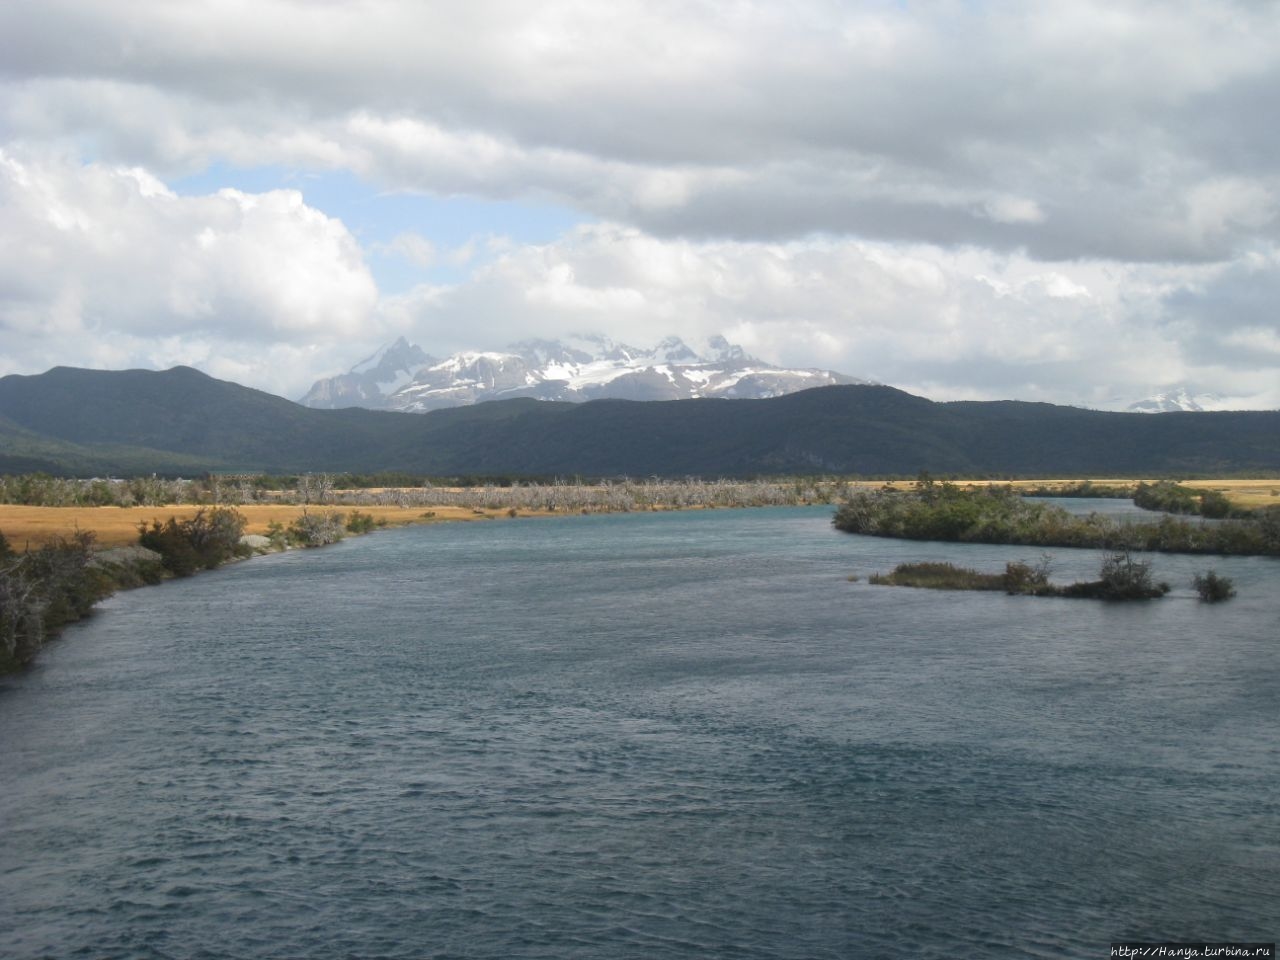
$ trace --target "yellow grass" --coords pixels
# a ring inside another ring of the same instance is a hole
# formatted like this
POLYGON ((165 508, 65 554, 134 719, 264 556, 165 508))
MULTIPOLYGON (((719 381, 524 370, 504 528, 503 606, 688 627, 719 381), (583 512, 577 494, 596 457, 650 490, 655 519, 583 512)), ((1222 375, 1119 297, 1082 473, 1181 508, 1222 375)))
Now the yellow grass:
MULTIPOLYGON (((43 544, 55 536, 65 536, 77 530, 94 531, 99 547, 113 547, 137 543, 139 524, 174 517, 182 519, 192 516, 200 507, 188 505, 152 507, 35 507, 0 504, 0 529, 15 549, 43 544)), ((494 510, 479 512, 469 508, 448 506, 420 507, 373 506, 353 508, 338 506, 337 511, 349 514, 354 508, 392 526, 423 522, 467 520, 506 516, 505 511, 494 510)), ((302 506, 278 504, 254 504, 235 507, 249 521, 245 532, 263 535, 272 521, 287 526, 304 511, 302 506)))
POLYGON ((1239 479, 1241 480, 1201 480, 1185 481, 1182 485, 1195 489, 1205 489, 1221 491, 1233 504, 1248 508, 1257 508, 1280 504, 1280 480, 1239 479))

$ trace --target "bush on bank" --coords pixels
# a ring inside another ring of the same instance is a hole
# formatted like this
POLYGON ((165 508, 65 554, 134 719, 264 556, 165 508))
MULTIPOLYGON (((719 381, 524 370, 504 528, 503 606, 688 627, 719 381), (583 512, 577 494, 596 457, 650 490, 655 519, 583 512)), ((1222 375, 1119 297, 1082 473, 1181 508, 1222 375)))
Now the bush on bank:
POLYGON ((86 531, 55 539, 36 549, 16 552, 0 532, 0 673, 8 672, 29 663, 45 642, 63 626, 88 614, 95 604, 118 589, 158 580, 160 576, 158 564, 145 553, 114 559, 105 559, 93 551, 94 535, 86 531))
POLYGON ((248 556, 250 551, 240 543, 247 523, 245 518, 239 511, 229 508, 199 509, 193 517, 181 520, 171 517, 163 523, 154 519, 149 527, 144 523, 139 526, 139 544, 158 553, 165 569, 175 576, 189 576, 201 569, 211 569, 231 559, 248 556))

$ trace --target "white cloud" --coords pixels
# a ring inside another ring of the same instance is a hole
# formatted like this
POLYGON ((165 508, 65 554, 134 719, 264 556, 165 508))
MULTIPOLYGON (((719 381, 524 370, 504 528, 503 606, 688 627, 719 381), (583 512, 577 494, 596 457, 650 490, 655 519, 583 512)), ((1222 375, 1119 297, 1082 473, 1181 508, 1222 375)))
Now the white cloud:
MULTIPOLYGON (((178 362, 236 354, 259 358, 278 345, 331 343, 366 333, 378 295, 357 244, 342 224, 305 205, 296 191, 277 191, 254 195, 228 190, 204 197, 177 197, 144 171, 78 163, 50 157, 33 158, 0 151, 0 311, 8 371, 31 366, 21 344, 44 343, 36 355, 56 355, 56 363, 94 366, 147 363, 163 357, 178 362)), ((256 379, 275 376, 261 360, 256 379)))
MULTIPOLYGON (((394 301, 396 323, 435 355, 475 347, 498 349, 533 332, 549 337, 596 330, 644 346, 673 331, 696 344, 722 333, 770 362, 837 369, 940 398, 1022 398, 1105 405, 1136 400, 1166 384, 1196 380, 1203 390, 1235 395, 1246 361, 1227 364, 1200 358, 1187 334, 1169 329, 1167 302, 1188 287, 1212 281, 1217 268, 1125 267, 1095 263, 1058 263, 1051 271, 1035 260, 926 246, 903 248, 852 240, 795 241, 784 244, 665 240, 622 225, 587 226, 552 244, 515 248, 454 288, 423 288, 394 301)), ((1250 329, 1240 339, 1261 348, 1273 342, 1250 329)), ((1258 402, 1280 403, 1280 397, 1259 389, 1251 393, 1258 402)))
POLYGON ((419 233, 412 231, 403 231, 395 236, 388 244, 375 244, 374 249, 381 254, 399 257, 410 263, 422 268, 430 267, 436 262, 437 256, 434 244, 419 233))

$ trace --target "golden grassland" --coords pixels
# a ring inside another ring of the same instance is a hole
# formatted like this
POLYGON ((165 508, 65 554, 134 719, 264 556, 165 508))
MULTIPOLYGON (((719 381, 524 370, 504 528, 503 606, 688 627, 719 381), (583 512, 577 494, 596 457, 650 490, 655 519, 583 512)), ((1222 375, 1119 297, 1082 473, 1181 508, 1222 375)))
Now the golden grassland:
POLYGON ((1239 480, 1201 480, 1183 481, 1182 485, 1195 489, 1216 490, 1223 493, 1232 503, 1250 509, 1280 504, 1280 480, 1237 479, 1239 480))
MULTIPOLYGON (((136 544, 141 524, 172 517, 183 519, 193 516, 200 507, 186 504, 161 507, 38 507, 0 504, 0 528, 13 548, 21 550, 27 544, 38 546, 57 536, 66 536, 78 530, 95 532, 97 546, 105 548, 136 544)), ((321 508, 282 504, 248 504, 234 507, 247 518, 246 533, 265 534, 270 524, 276 522, 286 527, 306 510, 314 513, 326 508, 349 514, 354 508, 388 526, 445 521, 460 521, 509 516, 505 510, 477 510, 455 506, 413 507, 383 506, 321 508)))

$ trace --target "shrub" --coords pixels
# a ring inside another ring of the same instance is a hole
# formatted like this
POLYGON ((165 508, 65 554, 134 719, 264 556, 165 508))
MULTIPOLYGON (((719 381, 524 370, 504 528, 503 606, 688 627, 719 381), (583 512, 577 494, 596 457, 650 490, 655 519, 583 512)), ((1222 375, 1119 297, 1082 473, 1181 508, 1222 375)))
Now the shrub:
POLYGON ((356 534, 363 534, 368 533, 380 525, 371 514, 361 512, 357 510, 353 510, 347 519, 346 526, 346 531, 356 534))
POLYGON ((114 585, 106 574, 92 565, 93 533, 78 532, 69 538, 57 538, 36 550, 17 555, 10 553, 0 560, 0 672, 22 665, 33 657, 48 636, 64 624, 84 616, 96 602, 112 592, 114 585))
POLYGON ((1211 603, 1221 602, 1235 596, 1233 582, 1228 578, 1219 576, 1215 571, 1209 570, 1204 575, 1196 574, 1193 579, 1193 586, 1197 592, 1202 602, 1211 603))
POLYGON ((1021 562, 1011 562, 1007 564, 1003 578, 1005 591, 1012 595, 1032 594, 1030 595, 1049 594, 1054 592, 1049 583, 1050 562, 1047 556, 1034 566, 1021 562))
POLYGON ((1207 518, 1221 519, 1232 515, 1233 511, 1231 504, 1227 497, 1219 491, 1207 490, 1200 494, 1200 515, 1207 518))
POLYGON ((273 548, 280 550, 284 550, 288 543, 288 532, 284 526, 278 521, 273 520, 269 522, 266 531, 266 535, 270 541, 273 548))
POLYGON ((288 528, 288 536, 291 541, 305 547, 313 547, 331 544, 344 538, 344 515, 338 512, 328 511, 313 514, 304 510, 303 514, 294 520, 288 528))
POLYGON ((1169 584, 1152 582, 1150 561, 1135 558, 1128 550, 1118 550, 1105 555, 1102 561, 1097 581, 1075 583, 1063 589, 1062 596, 1094 598, 1109 600, 1133 600, 1158 598, 1169 592, 1169 584))
POLYGON ((235 557, 247 555, 247 550, 241 546, 240 540, 247 522, 238 511, 230 508, 215 507, 207 510, 202 508, 191 518, 181 521, 171 516, 165 523, 153 519, 150 528, 144 523, 139 526, 139 544, 160 553, 163 566, 175 576, 188 576, 200 569, 210 569, 235 557))

